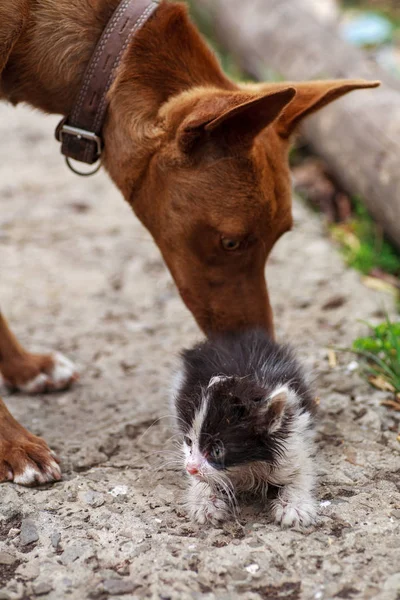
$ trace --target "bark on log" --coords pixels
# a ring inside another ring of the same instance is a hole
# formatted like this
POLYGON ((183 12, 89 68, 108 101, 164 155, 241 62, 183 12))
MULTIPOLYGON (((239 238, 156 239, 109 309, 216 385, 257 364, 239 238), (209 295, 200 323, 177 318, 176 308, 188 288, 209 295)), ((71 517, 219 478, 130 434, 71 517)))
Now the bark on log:
POLYGON ((271 69, 289 81, 332 78, 361 78, 384 81, 380 89, 357 91, 325 108, 305 121, 303 133, 319 155, 323 156, 342 185, 351 193, 361 195, 370 212, 381 225, 395 244, 400 248, 400 82, 384 72, 359 50, 349 45, 340 38, 334 25, 325 24, 306 8, 302 0, 196 0, 197 6, 205 8, 212 14, 218 39, 235 56, 246 71, 260 80, 265 80, 271 69))

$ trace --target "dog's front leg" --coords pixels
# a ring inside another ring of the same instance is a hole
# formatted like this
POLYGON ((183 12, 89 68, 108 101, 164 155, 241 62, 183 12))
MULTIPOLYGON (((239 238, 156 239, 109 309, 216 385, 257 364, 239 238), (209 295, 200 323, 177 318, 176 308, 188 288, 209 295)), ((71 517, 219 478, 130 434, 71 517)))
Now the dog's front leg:
POLYGON ((60 480, 61 472, 55 455, 49 448, 44 440, 32 434, 25 429, 13 418, 0 397, 0 483, 7 481, 13 481, 18 484, 30 486, 60 480))
POLYGON ((73 364, 60 353, 56 353, 45 355, 28 353, 20 344, 8 326, 7 322, 0 312, 0 372, 6 385, 11 388, 27 393, 39 393, 64 389, 78 379, 78 374, 73 364))

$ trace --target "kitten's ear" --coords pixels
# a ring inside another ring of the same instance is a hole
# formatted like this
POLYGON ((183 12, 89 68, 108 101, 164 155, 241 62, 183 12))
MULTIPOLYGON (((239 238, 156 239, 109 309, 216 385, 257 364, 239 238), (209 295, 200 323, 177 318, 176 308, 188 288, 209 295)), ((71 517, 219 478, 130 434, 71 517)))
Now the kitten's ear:
POLYGON ((214 376, 211 378, 209 383, 207 387, 208 389, 221 382, 227 381, 228 379, 232 379, 232 377, 231 376, 219 375, 218 376, 214 376))
POLYGON ((296 397, 291 391, 288 386, 279 386, 260 404, 258 409, 259 427, 265 432, 266 428, 269 433, 274 433, 280 429, 286 409, 296 401, 296 397))

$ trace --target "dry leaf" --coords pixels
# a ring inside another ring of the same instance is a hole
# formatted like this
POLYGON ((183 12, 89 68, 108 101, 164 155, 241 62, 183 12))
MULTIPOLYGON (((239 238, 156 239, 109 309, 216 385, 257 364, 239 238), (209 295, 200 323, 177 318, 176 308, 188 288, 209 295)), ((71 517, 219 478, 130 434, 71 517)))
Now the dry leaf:
POLYGON ((347 447, 345 451, 346 461, 350 463, 350 464, 357 465, 357 453, 354 448, 350 447, 347 447))
POLYGON ((331 349, 328 349, 328 363, 330 368, 335 368, 337 365, 337 359, 335 351, 331 349))
POLYGON ((374 268, 370 273, 370 276, 374 278, 380 279, 398 289, 400 289, 400 279, 397 277, 393 275, 387 273, 378 268, 374 268))
POLYGON ((382 400, 381 405, 394 409, 396 411, 400 412, 400 403, 393 401, 389 400, 387 401, 383 401, 382 400))
POLYGON ((366 276, 361 279, 365 286, 376 291, 387 293, 396 297, 396 299, 398 295, 398 291, 396 287, 387 282, 377 278, 368 276, 366 276))
POLYGON ((394 393, 396 391, 393 385, 391 384, 387 381, 381 376, 369 376, 368 381, 376 388, 383 391, 393 392, 394 393))

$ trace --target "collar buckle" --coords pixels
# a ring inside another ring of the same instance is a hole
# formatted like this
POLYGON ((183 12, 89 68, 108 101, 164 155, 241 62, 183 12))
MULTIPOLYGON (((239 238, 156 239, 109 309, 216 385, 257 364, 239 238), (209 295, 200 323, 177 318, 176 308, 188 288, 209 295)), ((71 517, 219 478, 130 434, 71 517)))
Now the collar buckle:
POLYGON ((97 153, 96 158, 99 159, 102 153, 103 143, 101 137, 94 133, 77 127, 74 127, 65 123, 65 118, 58 127, 56 136, 59 142, 63 143, 63 135, 70 135, 75 136, 78 140, 82 140, 82 139, 90 141, 96 144, 97 153))

